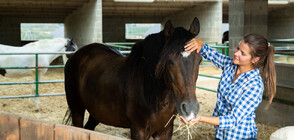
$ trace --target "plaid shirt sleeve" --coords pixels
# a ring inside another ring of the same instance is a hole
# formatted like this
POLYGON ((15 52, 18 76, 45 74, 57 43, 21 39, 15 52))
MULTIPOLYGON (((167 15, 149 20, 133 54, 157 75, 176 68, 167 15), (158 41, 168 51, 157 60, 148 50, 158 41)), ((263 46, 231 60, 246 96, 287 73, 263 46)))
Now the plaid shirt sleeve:
MULTIPOLYGON (((263 86, 257 83, 256 81, 255 83, 251 82, 251 84, 247 85, 243 91, 243 92, 240 98, 236 101, 235 105, 232 110, 229 114, 224 116, 220 116, 220 120, 219 129, 228 129, 233 128, 240 125, 237 124, 243 123, 242 122, 246 117, 247 116, 254 112, 260 103, 262 99, 262 96, 263 86)), ((238 128, 241 129, 245 130, 247 129, 246 126, 251 124, 245 124, 245 126, 241 125, 241 127, 245 127, 243 128, 238 128)))
POLYGON ((227 64, 231 64, 232 63, 232 59, 229 57, 225 55, 218 52, 217 50, 213 49, 206 44, 204 44, 200 51, 200 54, 206 59, 214 63, 217 67, 222 69, 223 71, 223 69, 227 64))

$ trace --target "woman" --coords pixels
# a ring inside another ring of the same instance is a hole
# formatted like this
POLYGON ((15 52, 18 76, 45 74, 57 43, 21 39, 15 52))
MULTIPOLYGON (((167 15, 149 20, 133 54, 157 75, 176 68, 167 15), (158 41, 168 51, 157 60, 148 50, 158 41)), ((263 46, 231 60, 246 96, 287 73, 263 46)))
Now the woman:
POLYGON ((265 88, 269 98, 269 106, 276 93, 276 80, 275 69, 273 59, 275 51, 274 47, 270 45, 265 37, 259 34, 249 34, 242 39, 239 45, 235 50, 233 59, 218 52, 207 45, 200 39, 193 39, 187 43, 184 50, 191 52, 195 50, 208 60, 214 63, 215 65, 223 70, 221 78, 218 86, 217 95, 217 102, 214 110, 213 117, 200 116, 188 122, 184 118, 180 117, 182 122, 187 124, 190 123, 194 124, 198 122, 202 122, 215 125, 216 139, 257 139, 257 127, 255 123, 255 111, 262 99, 262 95, 265 88))

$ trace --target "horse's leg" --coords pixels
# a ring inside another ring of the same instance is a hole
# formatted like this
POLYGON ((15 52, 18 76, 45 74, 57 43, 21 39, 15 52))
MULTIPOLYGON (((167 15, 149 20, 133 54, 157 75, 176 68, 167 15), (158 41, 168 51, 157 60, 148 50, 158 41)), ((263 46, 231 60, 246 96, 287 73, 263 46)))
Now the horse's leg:
POLYGON ((69 90, 67 88, 66 93, 66 97, 68 105, 69 108, 71 112, 71 116, 67 116, 72 118, 72 125, 74 126, 83 128, 83 124, 85 112, 85 108, 78 95, 78 91, 72 90, 73 89, 69 90))
POLYGON ((81 100, 81 98, 78 83, 78 75, 75 73, 77 69, 74 66, 74 62, 72 61, 68 61, 68 62, 64 69, 65 79, 65 83, 64 83, 66 95, 66 98, 69 109, 71 111, 71 115, 67 116, 67 119, 72 119, 72 123, 74 127, 75 126, 83 128, 83 123, 85 112, 85 108, 83 103, 81 100))
POLYGON ((75 106, 74 104, 74 107, 69 105, 69 107, 71 110, 72 116, 72 120, 73 126, 79 127, 83 128, 83 123, 85 111, 85 107, 84 109, 83 105, 76 104, 75 106))
POLYGON ((131 128, 131 139, 134 140, 148 140, 150 137, 147 138, 145 133, 144 129, 131 128))
POLYGON ((89 117, 89 118, 85 126, 85 128, 90 130, 94 130, 95 128, 99 123, 98 121, 91 116, 91 113, 89 117))
MULTIPOLYGON (((47 68, 45 69, 39 69, 38 72, 38 80, 36 77, 36 72, 35 70, 36 69, 32 70, 33 77, 33 81, 38 81, 36 80, 40 81, 42 76, 46 73, 48 69, 47 68)), ((31 94, 37 96, 37 92, 35 91, 37 91, 36 86, 38 85, 34 84, 33 83, 32 88, 31 94)), ((34 102, 39 103, 40 103, 40 102, 37 97, 32 98, 34 99, 34 102)), ((38 96, 39 94, 39 89, 38 91, 38 96)))
POLYGON ((152 137, 155 139, 153 140, 171 140, 173 131, 173 127, 174 121, 171 121, 169 125, 164 129, 164 131, 159 132, 155 132, 152 137))

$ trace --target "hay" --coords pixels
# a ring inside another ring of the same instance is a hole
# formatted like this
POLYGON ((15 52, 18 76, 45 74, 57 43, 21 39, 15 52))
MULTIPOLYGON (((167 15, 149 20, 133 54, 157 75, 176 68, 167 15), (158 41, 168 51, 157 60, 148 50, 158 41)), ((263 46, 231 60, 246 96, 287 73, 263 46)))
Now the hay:
MULTIPOLYGON (((6 113, 19 115, 28 117, 40 120, 43 120, 59 124, 61 124, 62 120, 67 109, 67 105, 66 101, 65 96, 51 96, 49 97, 40 97, 39 99, 41 103, 37 104, 30 98, 4 99, 0 99, 0 113, 6 113)), ((199 100, 200 105, 200 115, 211 116, 216 102, 216 93, 198 89, 196 91, 198 102, 199 100)), ((205 140, 209 140, 214 139, 215 132, 213 126, 208 124, 203 123, 199 123, 189 129, 191 134, 190 140, 198 139, 205 140)), ((25 95, 31 94, 31 85, 15 85, 5 86, 1 85, 0 90, 1 96, 27 94, 25 95)), ((130 138, 129 129, 118 128, 100 124, 95 130, 103 133, 126 138, 130 138)), ((64 83, 56 83, 52 84, 40 84, 40 94, 47 93, 64 93, 64 83)), ((280 127, 269 126, 261 124, 258 124, 259 133, 258 134, 258 139, 269 139, 270 134, 280 127)), ((63 73, 63 69, 50 69, 41 80, 62 80, 64 77, 63 73)), ((217 88, 218 80, 213 79, 209 79, 209 81, 201 80, 197 81, 197 86, 201 86, 215 89, 217 88)), ((182 140, 188 140, 188 132, 184 129, 177 131, 173 134, 173 140, 181 139, 182 140)), ((221 74, 221 71, 213 67, 203 67, 199 69, 201 74, 221 74)), ((32 81, 32 77, 28 77, 16 79, 11 79, 3 77, 0 77, 0 82, 27 81, 32 81)), ((174 131, 182 124, 178 118, 174 121, 174 131)))

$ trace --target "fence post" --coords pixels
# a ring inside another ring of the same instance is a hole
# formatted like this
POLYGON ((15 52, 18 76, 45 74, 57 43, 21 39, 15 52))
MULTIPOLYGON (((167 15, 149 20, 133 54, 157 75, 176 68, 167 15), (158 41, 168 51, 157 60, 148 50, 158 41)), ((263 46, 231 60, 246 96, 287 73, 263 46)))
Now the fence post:
MULTIPOLYGON (((35 81, 21 82, 0 82, 0 86, 3 85, 9 85, 28 84, 35 84, 37 85, 32 85, 33 87, 35 86, 35 94, 27 95, 6 96, 0 96, 0 99, 4 99, 19 98, 26 98, 37 97, 54 96, 65 95, 65 93, 43 94, 39 94, 39 84, 50 83, 64 83, 64 80, 59 80, 51 81, 53 80, 45 81, 40 81, 39 76, 39 72, 38 74, 40 68, 38 65, 38 56, 44 54, 72 54, 75 52, 62 52, 64 53, 56 52, 47 52, 49 53, 43 52, 38 53, 34 52, 27 52, 25 53, 0 53, 0 55, 35 55, 35 66, 31 66, 15 67, 0 67, 0 69, 30 69, 35 70, 35 81)), ((65 67, 62 65, 57 66, 51 66, 41 67, 44 68, 63 68, 65 67)), ((37 98, 35 101, 38 102, 39 102, 37 98)))
POLYGON ((229 56, 229 48, 226 48, 225 51, 225 55, 228 56, 229 56))
POLYGON ((36 88, 35 92, 36 92, 35 96, 38 97, 39 96, 38 89, 39 84, 38 71, 39 67, 38 69, 38 55, 36 52, 35 56, 36 60, 35 62, 36 62, 35 74, 36 78, 35 76, 36 80, 35 84, 36 88))

